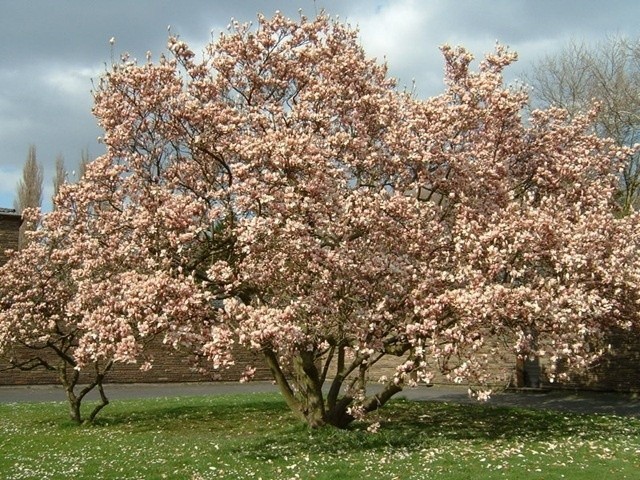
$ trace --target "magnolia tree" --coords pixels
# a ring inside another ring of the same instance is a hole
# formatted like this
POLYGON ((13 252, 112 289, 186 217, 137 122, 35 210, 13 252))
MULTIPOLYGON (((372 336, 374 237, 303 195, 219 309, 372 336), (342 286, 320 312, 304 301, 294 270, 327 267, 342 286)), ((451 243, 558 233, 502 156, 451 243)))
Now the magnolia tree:
MULTIPOLYGON (((214 344, 225 334, 211 322, 214 317, 209 293, 203 290, 196 280, 173 266, 168 255, 177 236, 185 243, 193 228, 185 221, 198 213, 182 199, 176 199, 183 207, 168 218, 157 204, 146 203, 127 191, 135 176, 125 168, 100 158, 89 167, 83 180, 75 185, 63 185, 55 198, 55 211, 41 217, 35 209, 27 212, 28 219, 41 220, 39 230, 30 233, 28 245, 12 255, 0 271, 0 352, 13 368, 28 369, 42 367, 56 373, 67 394, 71 419, 79 423, 92 421, 108 401, 103 388, 104 379, 115 363, 141 363, 141 369, 149 369, 152 359, 145 352, 145 345, 156 338, 174 348, 184 347, 201 354, 208 343, 214 344), (85 416, 81 408, 83 399, 95 388, 99 391, 101 402, 85 416)), ((219 355, 212 359, 216 368, 229 359, 219 355)), ((157 197, 151 186, 146 185, 152 197, 157 197)))
MULTIPOLYGON (((526 122, 519 116, 528 99, 523 88, 504 88, 501 73, 516 57, 501 46, 470 72, 471 56, 464 50, 444 47, 447 92, 424 102, 397 90, 382 66, 366 58, 353 31, 323 16, 295 21, 277 15, 271 19, 259 18, 256 28, 235 23, 199 56, 175 36, 169 39, 170 56, 140 64, 126 58, 103 78, 96 95, 95 112, 106 132, 107 157, 114 164, 155 166, 130 194, 148 196, 144 182, 163 192, 165 212, 182 212, 185 198, 202 208, 187 220, 198 235, 176 240, 173 263, 193 276, 215 301, 226 337, 262 353, 289 406, 310 426, 344 425, 383 405, 405 386, 432 379, 438 371, 453 381, 475 385, 483 396, 504 373, 493 367, 503 358, 550 355, 551 375, 557 358, 584 367, 601 352, 603 334, 610 328, 636 322, 632 306, 637 297, 635 216, 619 219, 611 200, 619 165, 630 153, 592 135, 591 116, 571 119, 561 110, 536 111, 526 122), (370 368, 385 357, 397 358, 396 373, 373 392, 367 389, 370 368)), ((224 344, 220 341, 206 352, 221 356, 224 344)))
POLYGON ((354 31, 324 16, 293 21, 278 14, 271 19, 259 18, 256 28, 235 23, 199 56, 175 36, 169 39, 169 55, 140 64, 126 57, 103 76, 95 95, 95 113, 105 131, 106 155, 94 162, 64 208, 80 241, 73 248, 84 261, 74 272, 73 298, 67 310, 82 317, 83 336, 77 347, 82 364, 114 358, 130 361, 144 354, 142 338, 159 331, 222 366, 228 361, 233 342, 262 353, 289 407, 313 428, 328 424, 342 427, 383 405, 404 387, 431 381, 438 372, 454 382, 470 384, 481 397, 512 373, 494 367, 504 360, 545 355, 584 367, 599 354, 603 335, 610 327, 634 324, 633 302, 638 298, 635 217, 618 218, 611 200, 619 163, 630 153, 592 135, 589 117, 570 119, 561 110, 537 111, 526 121, 519 116, 528 99, 523 88, 504 88, 501 73, 516 57, 500 46, 471 72, 471 56, 464 50, 444 47, 446 92, 425 102, 396 89, 385 68, 365 56, 354 31), (374 389, 368 386, 372 367, 385 358, 395 360, 396 372, 374 389))
MULTIPOLYGON (((115 166, 150 162, 158 168, 143 180, 175 197, 186 196, 206 208, 206 215, 194 215, 190 223, 199 231, 198 242, 186 241, 184 249, 176 249, 173 263, 199 279, 220 305, 219 318, 240 344, 262 352, 290 407, 313 427, 329 423, 343 427, 365 412, 376 409, 399 391, 415 369, 404 362, 412 347, 405 328, 416 320, 413 293, 427 282, 421 270, 433 272, 447 269, 443 206, 422 199, 420 177, 430 172, 408 140, 413 135, 413 99, 396 91, 384 68, 365 58, 354 32, 323 17, 295 22, 278 15, 271 20, 260 18, 256 33, 239 23, 208 48, 201 61, 176 37, 169 40, 173 58, 140 65, 126 59, 105 76, 96 94, 95 112, 104 128, 107 156, 115 166), (398 356, 401 365, 398 377, 387 381, 381 392, 367 398, 368 369, 386 355, 398 356), (321 387, 331 377, 331 386, 325 396, 321 387)), ((445 286, 438 275, 428 275, 436 292, 445 286)), ((184 208, 167 200, 166 210, 184 208)), ((147 195, 142 184, 136 195, 147 195)), ((209 356, 216 350, 208 345, 209 356)))
MULTIPOLYGON (((59 380, 63 385, 69 401, 71 418, 78 422, 83 420, 80 406, 85 395, 97 387, 103 401, 89 414, 92 420, 107 402, 102 385, 104 376, 112 366, 112 362, 95 362, 91 367, 91 378, 83 378, 87 383, 79 391, 77 387, 80 377, 80 371, 75 369, 78 365, 73 352, 78 340, 78 319, 67 316, 66 307, 74 296, 74 286, 70 276, 71 272, 79 264, 61 252, 67 229, 57 229, 44 240, 41 236, 42 230, 28 233, 30 241, 26 247, 10 256, 10 260, 0 270, 0 354, 7 360, 10 367, 25 370, 44 368, 56 373, 59 380)), ((26 220, 39 220, 38 212, 30 209, 24 212, 26 220)))

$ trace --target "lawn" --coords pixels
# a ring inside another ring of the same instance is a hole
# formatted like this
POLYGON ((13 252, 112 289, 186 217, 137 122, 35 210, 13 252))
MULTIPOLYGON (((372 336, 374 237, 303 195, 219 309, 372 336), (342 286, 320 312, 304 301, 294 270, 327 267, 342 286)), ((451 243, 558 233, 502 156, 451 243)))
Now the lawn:
POLYGON ((368 432, 369 423, 356 424, 347 432, 329 428, 312 432, 294 419, 277 394, 252 394, 231 396, 145 399, 114 402, 104 410, 96 425, 79 427, 66 420, 66 406, 62 403, 21 404, 0 404, 0 478, 5 479, 223 479, 562 479, 638 479, 640 468, 640 419, 597 415, 574 415, 545 411, 472 405, 394 401, 372 420, 381 424, 377 433, 368 432))

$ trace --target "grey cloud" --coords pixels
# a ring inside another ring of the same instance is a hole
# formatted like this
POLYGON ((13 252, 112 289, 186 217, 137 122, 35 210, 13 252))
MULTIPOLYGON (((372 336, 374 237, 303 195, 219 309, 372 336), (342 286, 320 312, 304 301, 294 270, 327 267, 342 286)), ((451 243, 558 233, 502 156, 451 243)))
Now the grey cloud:
POLYGON ((369 55, 380 57, 386 53, 392 75, 400 78, 401 85, 409 84, 415 77, 421 97, 438 93, 442 87, 442 59, 437 47, 446 42, 463 44, 479 55, 492 49, 495 39, 519 51, 521 60, 510 73, 514 78, 539 56, 550 53, 569 38, 596 40, 608 34, 619 33, 637 37, 639 33, 640 3, 634 0, 611 2, 596 0, 495 0, 484 2, 473 0, 387 0, 371 1, 309 0, 299 1, 253 0, 248 1, 176 0, 0 0, 0 176, 0 206, 11 206, 14 190, 10 186, 21 168, 30 143, 36 144, 39 159, 46 167, 46 176, 51 176, 56 155, 63 154, 70 169, 75 168, 82 148, 89 148, 93 155, 102 152, 94 140, 100 133, 91 114, 91 78, 123 50, 141 59, 148 49, 156 56, 165 49, 168 25, 186 40, 203 44, 209 40, 211 30, 223 29, 232 17, 242 21, 254 21, 257 11, 269 16, 277 9, 290 16, 296 16, 300 7, 309 17, 322 9, 362 28, 362 42, 369 55), (390 21, 403 7, 407 14, 390 21), (113 50, 108 42, 112 36, 117 37, 113 50))

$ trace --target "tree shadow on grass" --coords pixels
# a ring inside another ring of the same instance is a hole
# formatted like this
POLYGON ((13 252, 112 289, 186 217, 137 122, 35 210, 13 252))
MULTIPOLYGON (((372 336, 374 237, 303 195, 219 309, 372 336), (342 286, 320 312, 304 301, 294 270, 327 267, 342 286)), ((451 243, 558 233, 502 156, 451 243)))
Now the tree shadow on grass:
POLYGON ((393 406, 393 415, 380 410, 379 419, 381 425, 380 432, 388 432, 388 437, 410 443, 413 438, 453 441, 468 440, 502 440, 526 439, 530 441, 567 438, 575 435, 599 437, 607 430, 615 433, 617 421, 608 421, 601 416, 575 414, 546 410, 471 404, 452 404, 436 402, 422 402, 396 401, 393 406))
MULTIPOLYGON (((340 430, 330 427, 313 431, 298 423, 260 437, 247 438, 239 450, 245 455, 266 459, 274 459, 289 452, 301 449, 309 453, 341 455, 345 451, 364 451, 382 449, 408 449, 431 447, 463 441, 468 442, 558 441, 577 436, 584 439, 596 439, 606 435, 616 435, 625 419, 592 415, 569 414, 552 411, 482 405, 464 405, 433 402, 416 402, 397 400, 386 406, 366 422, 354 423, 350 429, 340 430), (367 427, 375 421, 380 422, 380 428, 377 434, 368 433, 367 427)), ((639 435, 640 425, 637 421, 639 435)))
POLYGON ((121 401, 96 421, 95 428, 114 428, 136 432, 157 431, 186 436, 211 435, 225 439, 227 451, 264 460, 282 458, 294 451, 323 454, 339 454, 345 451, 365 451, 384 448, 422 448, 460 441, 533 441, 548 440, 561 441, 565 438, 578 436, 587 439, 616 434, 622 421, 636 422, 640 434, 640 421, 595 415, 570 414, 546 410, 466 404, 462 405, 437 402, 414 402, 400 399, 392 402, 363 422, 356 422, 348 430, 339 430, 332 427, 310 430, 293 416, 282 399, 276 393, 251 395, 167 398, 151 400, 121 401), (380 422, 380 430, 376 435, 366 431, 371 422, 380 422))

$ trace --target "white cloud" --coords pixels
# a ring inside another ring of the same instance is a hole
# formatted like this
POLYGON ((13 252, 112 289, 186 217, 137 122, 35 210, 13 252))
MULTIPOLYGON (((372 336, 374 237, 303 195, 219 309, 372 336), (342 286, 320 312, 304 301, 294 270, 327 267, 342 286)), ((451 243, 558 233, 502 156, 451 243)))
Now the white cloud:
POLYGON ((435 9, 431 7, 430 3, 413 0, 402 0, 387 4, 363 16, 353 18, 357 23, 360 33, 360 38, 368 56, 375 57, 380 61, 386 60, 391 75, 399 79, 401 86, 410 86, 415 79, 419 92, 430 94, 439 93, 443 70, 440 52, 432 34, 433 30, 430 26, 435 15, 435 9))
POLYGON ((92 86, 91 80, 97 80, 104 71, 104 67, 89 67, 65 65, 58 65, 47 69, 44 78, 45 83, 52 88, 59 94, 63 95, 67 98, 72 98, 76 101, 85 103, 92 98, 89 96, 92 86))
POLYGON ((428 25, 429 11, 425 4, 412 0, 402 0, 402 1, 387 5, 379 9, 372 14, 358 20, 358 25, 363 43, 366 47, 368 53, 380 59, 384 57, 396 64, 403 67, 415 62, 421 51, 424 47, 421 41, 425 36, 425 30, 428 25))

